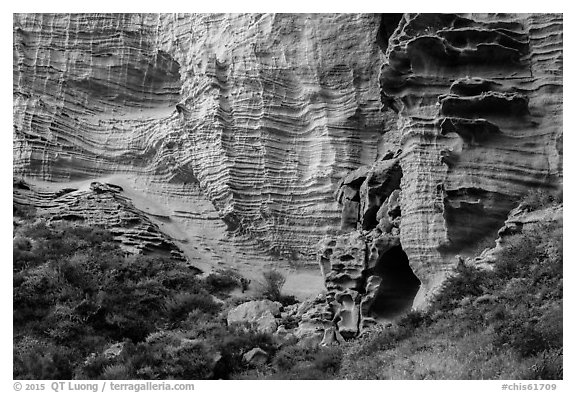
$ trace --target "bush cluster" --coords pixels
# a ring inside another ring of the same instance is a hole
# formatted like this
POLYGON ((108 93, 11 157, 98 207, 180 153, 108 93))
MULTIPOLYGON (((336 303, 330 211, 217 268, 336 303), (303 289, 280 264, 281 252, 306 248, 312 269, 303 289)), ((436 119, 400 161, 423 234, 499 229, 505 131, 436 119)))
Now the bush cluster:
POLYGON ((214 273, 202 280, 191 270, 177 261, 162 257, 126 255, 113 240, 112 235, 104 229, 64 224, 49 225, 32 217, 17 228, 14 239, 14 379, 190 379, 227 378, 250 369, 242 360, 242 355, 256 346, 273 356, 277 347, 270 335, 228 327, 220 315, 221 305, 212 296, 246 284, 235 272, 225 271, 214 273), (106 353, 107 348, 119 342, 122 346, 121 352, 113 357, 106 353))
POLYGON ((532 211, 547 207, 555 203, 563 203, 563 195, 562 190, 556 192, 549 190, 539 189, 535 189, 527 193, 521 201, 520 206, 528 211, 532 211))
MULTIPOLYGON (((113 342, 129 342, 135 345, 134 354, 147 351, 159 351, 160 347, 154 346, 146 341, 151 334, 175 330, 190 324, 188 317, 191 312, 213 318, 222 310, 203 282, 197 279, 194 272, 178 262, 164 257, 126 255, 113 240, 112 235, 104 229, 64 224, 49 226, 43 221, 30 221, 19 226, 14 238, 13 269, 14 379, 68 379, 81 372, 84 361, 91 353, 100 353, 113 342)), ((187 356, 205 356, 198 346, 170 349, 187 356)), ((185 375, 190 369, 180 371, 174 364, 173 377, 185 375)), ((137 373, 130 374, 136 377, 144 376, 137 373)), ((194 371, 198 376, 206 374, 194 371)))
MULTIPOLYGON (((390 326, 380 328, 354 342, 337 347, 306 347, 298 344, 279 346, 271 335, 227 326, 223 318, 221 302, 215 302, 214 294, 224 297, 232 289, 247 285, 235 272, 227 271, 215 272, 201 280, 189 269, 178 262, 162 257, 124 255, 108 231, 98 228, 64 225, 49 225, 26 212, 15 233, 13 245, 14 353, 14 379, 195 379, 218 378, 318 379, 349 378, 558 379, 563 377, 562 301, 563 291, 563 270, 562 226, 546 224, 524 229, 523 233, 508 237, 497 256, 493 271, 462 265, 446 282, 427 310, 408 313, 390 326), (268 353, 270 361, 264 365, 248 365, 242 359, 243 354, 257 346, 268 353), (120 353, 111 356, 105 349, 120 342, 122 346, 120 353)), ((264 272, 263 297, 288 304, 296 300, 281 293, 286 278, 277 271, 264 272)), ((296 320, 285 318, 287 327, 295 327, 296 320)))
POLYGON ((277 301, 281 303, 285 306, 297 303, 297 299, 291 295, 286 295, 282 293, 282 289, 286 281, 285 276, 280 272, 276 270, 268 270, 263 273, 263 282, 261 291, 261 295, 265 298, 273 301, 277 301))
POLYGON ((298 345, 292 345, 281 349, 272 360, 272 364, 274 368, 274 372, 266 377, 269 379, 332 379, 336 377, 342 361, 342 352, 340 348, 336 347, 315 347, 311 348, 298 345))

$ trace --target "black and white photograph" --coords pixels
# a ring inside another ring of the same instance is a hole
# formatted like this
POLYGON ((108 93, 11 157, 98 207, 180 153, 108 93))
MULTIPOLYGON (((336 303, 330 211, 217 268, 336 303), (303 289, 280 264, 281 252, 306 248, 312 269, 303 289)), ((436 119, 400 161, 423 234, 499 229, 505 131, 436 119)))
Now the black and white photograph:
POLYGON ((563 14, 547 12, 436 13, 336 12, 196 12, 192 2, 187 13, 140 13, 135 3, 130 13, 13 12, 12 223, 12 381, 6 390, 82 391, 147 390, 213 391, 192 382, 206 380, 504 380, 489 390, 559 390, 563 379, 563 14))

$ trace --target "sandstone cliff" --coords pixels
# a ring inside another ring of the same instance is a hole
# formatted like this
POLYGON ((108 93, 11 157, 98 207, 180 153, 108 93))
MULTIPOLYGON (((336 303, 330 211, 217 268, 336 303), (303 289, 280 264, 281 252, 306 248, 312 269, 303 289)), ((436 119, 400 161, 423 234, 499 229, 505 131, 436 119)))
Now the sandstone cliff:
POLYGON ((397 130, 401 141, 391 153, 372 165, 359 168, 342 179, 336 197, 342 206, 341 235, 326 238, 320 245, 318 256, 328 291, 328 301, 341 333, 354 335, 377 319, 391 320, 398 311, 423 306, 461 259, 457 254, 467 255, 483 239, 495 239, 509 212, 530 189, 554 191, 562 188, 562 19, 556 15, 456 15, 416 14, 402 16, 389 40, 380 78, 383 108, 398 114, 397 130), (412 270, 403 268, 408 263, 412 270))
POLYGON ((60 182, 114 175, 138 178, 139 193, 153 192, 192 205, 208 199, 237 239, 256 239, 262 251, 277 251, 312 264, 320 241, 317 258, 323 270, 333 314, 339 315, 339 331, 356 335, 361 321, 370 325, 375 311, 392 306, 374 299, 395 291, 393 283, 404 280, 405 299, 397 299, 392 307, 408 307, 423 304, 457 262, 455 255, 466 254, 482 238, 496 238, 510 211, 530 189, 562 189, 562 15, 542 14, 453 15, 443 14, 367 15, 346 14, 155 15, 45 14, 14 16, 14 172, 16 176, 60 182))
POLYGON ((450 268, 450 256, 464 250, 501 227, 508 213, 531 188, 562 188, 562 18, 557 15, 406 15, 391 39, 381 77, 383 94, 400 113, 399 127, 402 137, 402 207, 401 242, 417 275, 429 289, 442 279, 444 271, 450 268))
POLYGON ((381 18, 376 15, 135 15, 43 15, 14 15, 14 174, 54 181, 66 181, 118 173, 135 175, 149 182, 184 184, 181 198, 186 198, 198 184, 231 230, 242 232, 263 242, 264 248, 298 256, 313 254, 315 243, 339 222, 339 209, 332 196, 336 182, 349 171, 376 159, 388 116, 380 111, 380 90, 378 79, 384 56, 376 41, 381 18))

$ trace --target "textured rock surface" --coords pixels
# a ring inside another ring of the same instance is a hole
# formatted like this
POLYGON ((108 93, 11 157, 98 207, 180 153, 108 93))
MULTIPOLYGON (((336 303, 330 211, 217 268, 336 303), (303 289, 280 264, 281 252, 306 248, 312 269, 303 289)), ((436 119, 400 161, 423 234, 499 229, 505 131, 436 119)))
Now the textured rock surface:
POLYGON ((332 197, 335 185, 345 172, 376 159, 387 117, 380 109, 378 78, 384 55, 376 42, 381 18, 376 15, 275 14, 215 15, 119 15, 89 14, 55 15, 14 15, 14 173, 58 182, 117 173, 135 174, 151 182, 182 184, 180 197, 186 198, 198 184, 229 227, 259 239, 264 247, 296 256, 313 254, 313 245, 339 221, 339 211, 332 197))
MULTIPOLYGON (((459 262, 486 269, 492 269, 494 263, 497 259, 499 254, 509 240, 509 237, 521 233, 526 230, 531 231, 536 233, 540 232, 543 237, 547 236, 545 226, 553 222, 556 228, 563 228, 563 202, 553 201, 548 200, 548 207, 540 207, 534 211, 522 203, 510 212, 504 226, 499 229, 498 234, 498 239, 483 250, 479 256, 467 258, 463 258, 458 255, 459 262)), ((560 250, 554 250, 554 252, 563 252, 560 250)))
POLYGON ((552 188, 562 186, 562 15, 446 15, 420 14, 404 16, 391 38, 381 76, 383 100, 399 114, 399 127, 402 138, 402 222, 400 228, 400 240, 415 273, 422 281, 422 289, 416 303, 423 303, 423 296, 436 287, 453 265, 453 255, 471 246, 479 239, 495 232, 503 223, 509 211, 531 187, 552 188))
MULTIPOLYGON (((14 203, 35 207, 39 216, 46 217, 51 223, 62 222, 72 222, 90 226, 94 225, 103 227, 109 230, 124 250, 133 254, 162 255, 167 256, 186 263, 187 259, 171 238, 164 233, 156 224, 152 222, 144 212, 135 207, 129 199, 122 195, 122 188, 115 185, 92 182, 87 189, 66 188, 54 192, 41 190, 22 181, 14 181, 13 194, 14 203)), ((168 216, 162 219, 169 220, 168 216)))
POLYGON ((260 348, 257 347, 247 352, 243 355, 243 359, 246 363, 256 365, 261 365, 266 363, 268 359, 269 355, 265 351, 260 348))
POLYGON ((331 320, 335 323, 339 333, 345 337, 354 337, 362 330, 381 320, 389 321, 397 315, 411 307, 420 283, 411 270, 406 255, 400 245, 401 205, 400 183, 402 174, 397 154, 388 154, 370 167, 362 167, 350 173, 340 182, 336 197, 342 206, 342 225, 341 230, 347 233, 336 236, 328 236, 319 242, 317 259, 324 278, 328 293, 327 300, 333 313, 331 320), (350 215, 350 202, 358 201, 355 206, 354 221, 350 215))
POLYGON ((499 231, 499 237, 498 242, 504 241, 505 237, 511 235, 518 233, 521 233, 524 227, 536 226, 543 223, 563 221, 563 205, 561 204, 548 207, 543 209, 539 209, 535 211, 531 211, 521 204, 521 205, 510 212, 504 226, 499 231))
MULTIPOLYGON (((335 324, 344 336, 353 336, 379 319, 388 319, 414 306, 421 307, 456 265, 464 261, 457 253, 472 250, 477 242, 488 238, 495 239, 509 212, 530 189, 557 189, 562 187, 562 22, 559 15, 459 15, 409 14, 401 17, 396 30, 391 34, 381 75, 382 101, 385 107, 399 115, 397 127, 400 139, 398 144, 386 146, 390 150, 375 164, 358 168, 342 178, 335 197, 341 206, 341 230, 348 234, 327 237, 319 243, 318 260, 328 292, 326 300, 332 313, 326 320, 335 324)), ((519 231, 529 214, 512 212, 499 234, 519 231)), ((491 255, 489 249, 480 259, 486 264, 491 255)))
POLYGON ((261 332, 273 334, 276 331, 278 326, 276 318, 280 316, 280 310, 281 304, 277 302, 273 302, 269 300, 261 300, 257 301, 250 301, 242 304, 229 311, 227 317, 227 323, 230 325, 240 325, 249 327, 261 332))
MULTIPOLYGON (((468 253, 481 238, 496 238, 510 211, 530 188, 562 188, 562 16, 553 14, 473 14, 337 15, 243 14, 163 15, 45 14, 14 15, 14 171, 17 176, 60 182, 116 175, 140 178, 139 192, 186 204, 165 214, 183 223, 184 232, 195 230, 207 200, 217 209, 209 212, 237 235, 235 242, 277 251, 309 263, 321 238, 320 261, 329 291, 327 301, 308 316, 308 331, 324 325, 319 316, 331 313, 331 324, 353 335, 354 324, 370 324, 370 309, 384 308, 381 295, 393 296, 387 272, 409 266, 421 284, 413 305, 421 306, 457 263, 456 255, 468 253), (342 242, 341 255, 325 255, 330 241, 342 242), (355 250, 344 250, 345 239, 363 239, 355 250)), ((196 234, 203 243, 225 230, 214 223, 196 234)), ((218 257, 231 264, 257 258, 234 252, 235 260, 218 257)), ((224 242, 211 242, 211 246, 234 250, 224 242)))
POLYGON ((312 299, 308 299, 299 305, 296 315, 300 320, 298 327, 294 333, 299 340, 314 345, 322 344, 329 332, 334 331, 335 326, 333 322, 334 316, 334 312, 331 305, 331 299, 326 297, 326 295, 322 294, 312 299))

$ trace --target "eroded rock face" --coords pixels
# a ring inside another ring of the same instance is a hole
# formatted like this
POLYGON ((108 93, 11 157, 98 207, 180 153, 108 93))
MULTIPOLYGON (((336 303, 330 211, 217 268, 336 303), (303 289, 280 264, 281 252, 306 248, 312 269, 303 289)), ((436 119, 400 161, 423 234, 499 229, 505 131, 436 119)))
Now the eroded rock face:
MULTIPOLYGON (((563 203, 549 200, 546 207, 540 206, 536 210, 532 210, 522 203, 510 212, 507 219, 502 227, 498 230, 498 238, 492 243, 486 246, 482 252, 476 257, 463 258, 462 256, 457 256, 458 262, 484 269, 492 270, 501 252, 509 241, 512 236, 520 234, 527 230, 529 232, 540 233, 545 238, 550 234, 547 233, 547 226, 553 223, 555 228, 562 228, 563 224, 563 203)), ((553 252, 562 253, 562 250, 555 249, 553 252)))
MULTIPOLYGON (((555 189, 562 186, 562 128, 561 124, 562 104, 562 19, 556 15, 468 15, 408 14, 401 17, 386 46, 386 59, 381 73, 382 101, 386 108, 399 114, 398 131, 401 136, 397 144, 388 146, 389 152, 374 164, 358 168, 342 178, 335 197, 342 207, 341 230, 347 234, 325 238, 319 245, 318 259, 328 292, 327 302, 331 305, 333 322, 344 336, 352 336, 380 320, 387 320, 414 307, 422 307, 452 269, 464 259, 455 258, 457 252, 469 250, 479 241, 488 237, 496 238, 496 233, 520 198, 533 188, 555 189)), ((503 230, 512 232, 523 225, 512 214, 503 230)))
MULTIPOLYGON (((134 206, 131 200, 122 194, 122 188, 116 185, 92 182, 89 189, 81 190, 73 188, 65 188, 54 192, 41 190, 20 180, 16 180, 13 187, 13 199, 15 203, 36 208, 39 216, 44 217, 51 223, 66 222, 92 226, 100 226, 109 230, 122 249, 132 254, 163 255, 184 263, 188 263, 187 259, 171 238, 164 233, 156 224, 151 221, 145 213, 134 206)), ((193 269, 199 271, 195 267, 188 265, 193 269)))
POLYGON ((348 289, 358 290, 360 288, 362 279, 362 272, 365 266, 366 252, 365 240, 361 233, 357 232, 353 232, 348 235, 344 235, 333 238, 327 238, 321 241, 319 259, 320 265, 328 290, 335 289, 343 290, 348 289))
MULTIPOLYGON (((301 257, 314 254, 314 245, 326 232, 338 226, 339 210, 332 197, 337 182, 348 170, 373 162, 378 156, 387 122, 396 115, 381 112, 378 77, 384 56, 378 45, 379 15, 348 14, 178 14, 16 14, 14 18, 14 174, 54 181, 66 181, 121 173, 135 175, 148 181, 200 186, 230 229, 258 239, 263 248, 301 257)), ((186 199, 192 188, 176 188, 186 199)))
POLYGON ((297 311, 297 315, 300 319, 298 326, 294 333, 297 338, 302 342, 312 345, 318 345, 324 343, 326 338, 332 342, 332 338, 328 332, 334 332, 335 326, 333 322, 334 316, 334 312, 332 308, 330 298, 323 294, 303 302, 299 307, 297 311))
POLYGON ((502 226, 509 212, 529 189, 562 187, 562 15, 542 14, 453 15, 441 14, 405 14, 390 39, 380 80, 384 102, 399 115, 399 130, 402 136, 402 154, 399 161, 403 174, 400 187, 402 191, 400 241, 415 273, 423 284, 416 303, 421 306, 455 264, 453 255, 471 247, 479 239, 495 232, 502 226))
MULTIPOLYGON (((185 200, 199 189, 213 204, 230 231, 258 240, 264 249, 283 252, 310 262, 321 239, 320 262, 329 292, 326 309, 319 306, 309 319, 309 330, 322 325, 317 316, 332 313, 330 323, 348 334, 375 319, 370 310, 385 308, 379 295, 392 292, 384 274, 387 269, 397 275, 407 263, 420 285, 413 305, 420 308, 458 262, 455 256, 470 250, 479 239, 494 235, 529 188, 562 188, 562 15, 550 14, 412 14, 398 15, 212 14, 194 15, 45 14, 14 16, 14 174, 52 181, 67 181, 121 173, 140 177, 185 200)), ((417 282, 405 274, 408 294, 417 282)))
POLYGON ((319 243, 318 260, 328 292, 326 300, 332 313, 330 320, 340 335, 346 338, 355 337, 363 330, 382 320, 390 321, 403 312, 410 309, 417 291, 421 283, 413 273, 400 243, 401 203, 400 185, 402 174, 398 158, 393 154, 389 154, 380 161, 369 167, 364 167, 352 172, 342 179, 336 196, 343 207, 342 216, 347 216, 347 194, 359 199, 355 226, 343 225, 341 229, 347 233, 332 237, 328 236, 319 243))

